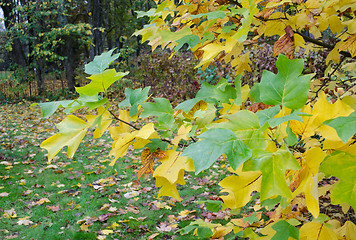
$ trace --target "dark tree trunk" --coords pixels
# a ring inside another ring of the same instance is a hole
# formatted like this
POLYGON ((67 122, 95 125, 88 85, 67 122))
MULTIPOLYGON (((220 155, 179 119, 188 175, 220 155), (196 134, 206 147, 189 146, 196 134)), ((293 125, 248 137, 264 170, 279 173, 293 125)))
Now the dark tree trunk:
MULTIPOLYGON (((26 67, 27 63, 23 45, 20 40, 21 39, 15 38, 14 37, 12 44, 12 49, 10 52, 10 57, 13 63, 15 63, 19 65, 19 66, 26 67)), ((3 0, 1 6, 2 9, 4 14, 5 21, 5 27, 6 29, 10 29, 16 22, 16 18, 13 12, 16 6, 13 0, 3 0)))
POLYGON ((64 61, 64 66, 66 74, 66 77, 68 88, 71 92, 75 92, 75 63, 74 58, 75 56, 73 46, 71 39, 67 39, 66 41, 65 50, 65 54, 66 58, 64 61))
MULTIPOLYGON (((75 84, 76 86, 75 79, 75 74, 76 64, 75 57, 76 59, 75 53, 76 53, 75 49, 75 45, 73 41, 70 36, 69 36, 65 38, 65 42, 64 46, 62 50, 64 54, 65 60, 64 58, 63 64, 65 71, 65 75, 67 83, 68 88, 71 92, 75 92, 75 84)), ((60 14, 58 18, 61 27, 64 27, 67 23, 68 25, 68 19, 64 14, 60 14)), ((61 11, 64 12, 64 2, 62 2, 60 6, 61 11)))
POLYGON ((89 19, 89 24, 91 24, 93 28, 93 39, 90 50, 90 59, 92 60, 96 55, 100 55, 103 51, 103 35, 99 28, 103 27, 103 26, 102 5, 100 0, 89 0, 89 4, 88 5, 91 12, 92 13, 89 19))
POLYGON ((43 76, 42 72, 43 68, 41 59, 37 59, 36 62, 36 67, 35 69, 37 81, 37 87, 38 95, 43 95, 44 93, 44 85, 43 76))

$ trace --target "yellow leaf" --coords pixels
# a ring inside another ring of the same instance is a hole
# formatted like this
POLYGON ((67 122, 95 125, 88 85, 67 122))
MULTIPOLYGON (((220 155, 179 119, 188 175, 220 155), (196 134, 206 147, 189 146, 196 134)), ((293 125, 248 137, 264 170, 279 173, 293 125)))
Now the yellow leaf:
POLYGON ((15 210, 13 209, 15 208, 12 208, 8 210, 4 210, 3 217, 6 218, 16 218, 17 216, 17 214, 15 210))
POLYGON ((90 225, 86 222, 84 223, 80 226, 80 230, 82 231, 89 232, 89 227, 90 225))
POLYGON ((133 144, 133 143, 135 139, 135 135, 131 133, 123 133, 116 139, 115 139, 113 143, 112 150, 110 151, 110 155, 112 155, 115 157, 113 161, 109 164, 109 166, 113 166, 118 158, 123 156, 126 155, 128 149, 131 144, 133 144))
POLYGON ((100 138, 106 130, 110 125, 112 121, 112 118, 110 112, 106 110, 103 106, 101 106, 97 109, 98 111, 98 115, 87 115, 86 117, 88 120, 88 122, 93 122, 98 118, 100 117, 101 119, 97 127, 94 132, 93 137, 96 138, 100 138))
POLYGON ((318 175, 319 167, 320 163, 325 159, 326 153, 322 151, 319 147, 313 147, 303 154, 303 158, 304 160, 302 165, 302 169, 296 172, 298 176, 298 180, 300 181, 299 185, 296 190, 292 193, 293 198, 303 192, 305 193, 305 198, 308 210, 310 211, 315 218, 317 218, 319 214, 319 204, 318 181, 318 175))
POLYGON ((349 38, 348 38, 346 42, 345 42, 341 45, 339 50, 349 51, 352 57, 356 56, 356 34, 351 35, 349 38))
POLYGON ((229 194, 226 196, 220 196, 223 200, 227 207, 233 209, 242 207, 246 205, 250 201, 251 197, 251 193, 254 191, 260 191, 261 181, 261 173, 258 171, 254 171, 242 172, 240 167, 236 172, 238 175, 229 176, 223 179, 219 184, 223 189, 221 192, 226 192, 229 194))
MULTIPOLYGON (((109 133, 110 131, 111 136, 114 140, 121 134, 125 133, 129 133, 130 131, 130 127, 129 125, 122 122, 120 122, 119 125, 119 127, 113 127, 109 128, 109 133)), ((119 119, 120 119, 128 123, 130 123, 129 111, 123 110, 119 110, 119 119)))
POLYGON ((187 135, 191 130, 192 129, 192 125, 188 125, 186 128, 183 124, 178 130, 177 135, 172 141, 173 144, 176 145, 180 142, 181 139, 186 140, 188 140, 187 135))
POLYGON ((302 135, 303 140, 313 135, 317 132, 327 139, 340 139, 335 129, 329 126, 323 124, 324 121, 338 117, 343 116, 347 116, 353 112, 353 109, 348 105, 339 100, 333 104, 329 103, 324 92, 320 92, 319 98, 314 105, 312 110, 308 104, 302 108, 302 112, 313 115, 310 117, 302 117, 304 123, 293 120, 290 122, 290 126, 294 133, 302 135))
POLYGON ((356 225, 350 221, 347 221, 343 226, 335 231, 339 239, 354 240, 356 240, 356 225))
POLYGON ((114 233, 114 231, 112 230, 105 230, 107 229, 101 231, 104 235, 108 235, 114 233))
POLYGON ((187 160, 189 158, 180 156, 182 152, 178 152, 171 150, 170 150, 166 152, 166 157, 165 157, 159 160, 163 163, 159 166, 158 166, 154 172, 153 176, 156 177, 163 177, 169 181, 172 184, 178 181, 179 181, 180 171, 181 173, 182 170, 184 175, 184 170, 188 171, 192 171, 194 170, 194 166, 191 160, 187 160))
POLYGON ((51 201, 47 198, 42 198, 35 203, 37 205, 41 205, 45 203, 50 203, 51 201))
POLYGON ((169 196, 175 199, 180 201, 182 200, 179 195, 176 185, 178 184, 183 185, 185 184, 184 177, 184 170, 181 170, 178 175, 178 180, 172 184, 164 177, 156 176, 156 182, 155 186, 157 187, 161 187, 161 188, 158 193, 158 197, 165 196, 169 196))
POLYGON ((222 109, 218 112, 222 115, 231 114, 238 112, 240 110, 240 106, 237 106, 235 103, 234 104, 232 99, 230 99, 230 104, 226 103, 222 103, 222 109))
POLYGON ((305 224, 300 228, 299 237, 300 240, 336 240, 338 239, 334 231, 323 224, 314 222, 310 222, 305 224))
POLYGON ((61 123, 57 124, 57 127, 60 132, 54 135, 42 142, 41 147, 47 149, 48 153, 48 160, 51 161, 56 154, 65 146, 68 146, 68 150, 67 157, 72 158, 80 143, 84 137, 90 125, 86 122, 79 118, 73 115, 70 115, 64 119, 61 123))

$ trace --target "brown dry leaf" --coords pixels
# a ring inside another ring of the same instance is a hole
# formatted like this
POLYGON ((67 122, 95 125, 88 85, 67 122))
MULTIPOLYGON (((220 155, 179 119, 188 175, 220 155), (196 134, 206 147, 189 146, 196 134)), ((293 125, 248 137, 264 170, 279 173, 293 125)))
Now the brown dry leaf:
POLYGON ((55 205, 57 206, 54 205, 53 206, 49 206, 45 207, 48 209, 46 210, 53 210, 51 211, 56 212, 60 210, 59 205, 55 205))
POLYGON ((146 149, 142 151, 141 156, 142 165, 138 172, 137 173, 137 178, 140 179, 143 174, 151 174, 153 173, 154 161, 156 158, 160 159, 166 156, 165 151, 160 150, 159 148, 154 152, 151 153, 150 149, 148 148, 146 148, 146 149))
POLYGON ((273 50, 275 56, 277 56, 283 52, 284 52, 286 56, 290 59, 294 59, 295 44, 294 43, 294 33, 291 27, 288 25, 285 29, 285 34, 279 38, 279 40, 275 42, 273 50))

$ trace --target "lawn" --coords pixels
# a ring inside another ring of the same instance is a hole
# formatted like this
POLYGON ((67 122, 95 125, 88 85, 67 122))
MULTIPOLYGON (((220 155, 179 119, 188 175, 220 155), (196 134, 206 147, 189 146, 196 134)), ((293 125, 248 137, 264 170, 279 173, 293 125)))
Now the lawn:
POLYGON ((108 134, 98 140, 92 138, 92 133, 88 134, 73 159, 68 159, 63 151, 51 163, 47 162, 46 151, 39 147, 41 142, 55 132, 55 126, 63 117, 63 113, 58 113, 48 119, 41 118, 39 108, 29 108, 30 103, 22 102, 16 105, 0 105, 0 239, 151 239, 197 239, 191 235, 181 235, 177 230, 186 226, 193 220, 197 218, 213 220, 224 223, 232 216, 228 210, 221 210, 217 212, 210 212, 201 201, 212 200, 218 200, 219 190, 217 183, 224 177, 217 168, 213 168, 208 174, 192 175, 187 174, 185 179, 187 184, 179 187, 180 194, 183 200, 179 202, 170 198, 157 198, 158 189, 154 185, 156 181, 149 175, 139 183, 136 176, 141 158, 133 152, 128 157, 118 160, 114 167, 110 167, 108 154, 111 144, 108 134))

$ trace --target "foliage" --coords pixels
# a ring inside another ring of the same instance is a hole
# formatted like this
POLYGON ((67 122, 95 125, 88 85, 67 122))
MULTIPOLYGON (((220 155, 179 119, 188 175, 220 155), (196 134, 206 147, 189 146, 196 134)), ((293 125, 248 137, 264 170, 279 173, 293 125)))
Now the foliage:
MULTIPOLYGON (((207 83, 203 83, 195 98, 184 101, 174 108, 168 100, 163 98, 153 98, 154 102, 149 102, 148 89, 125 90, 126 100, 119 104, 119 115, 115 114, 105 95, 108 85, 104 82, 112 80, 103 77, 109 72, 114 76, 123 76, 112 69, 106 70, 102 69, 90 77, 102 81, 101 87, 97 87, 90 83, 82 88, 89 90, 81 93, 81 97, 76 101, 44 103, 39 104, 43 111, 53 113, 61 104, 69 113, 88 106, 90 110, 97 109, 97 113, 84 115, 86 120, 71 114, 56 126, 60 132, 42 142, 41 147, 48 150, 48 160, 51 161, 64 146, 68 146, 67 155, 72 157, 89 128, 94 130, 94 138, 99 138, 107 128, 113 140, 111 152, 111 167, 132 148, 136 151, 142 151, 140 168, 137 174, 138 180, 147 173, 156 178, 156 187, 160 188, 158 196, 169 196, 178 200, 182 200, 177 190, 177 185, 185 185, 185 172, 203 173, 211 167, 222 167, 228 175, 219 184, 228 195, 222 195, 222 206, 237 211, 253 200, 257 214, 238 219, 232 219, 224 225, 197 220, 185 228, 182 233, 192 232, 202 237, 216 238, 232 233, 237 236, 252 237, 261 234, 274 239, 287 233, 290 237, 305 236, 307 231, 311 235, 326 227, 325 234, 333 234, 338 237, 351 236, 341 232, 342 227, 328 224, 328 219, 320 220, 324 215, 320 214, 319 197, 325 195, 323 188, 318 189, 318 182, 324 175, 337 177, 340 181, 327 188, 331 193, 331 201, 335 204, 343 204, 346 208, 355 207, 353 187, 355 183, 354 173, 355 159, 354 129, 343 130, 345 122, 354 121, 354 103, 340 99, 333 103, 328 102, 326 95, 321 91, 313 104, 307 104, 312 75, 303 75, 304 62, 300 59, 291 60, 280 54, 276 62, 277 74, 264 70, 260 83, 254 85, 251 91, 247 85, 241 87, 241 78, 237 77, 234 85, 223 79, 214 86, 207 83), (307 209, 312 215, 303 215, 301 208, 307 209), (248 98, 255 103, 249 107, 246 103, 248 98), (269 217, 266 221, 261 218, 261 213, 269 217), (98 98, 98 92, 103 92, 103 98, 98 98), (154 169, 156 161, 162 163, 154 169), (92 97, 83 94, 92 93, 92 97)), ((105 67, 116 58, 107 53, 94 59, 90 66, 99 65, 104 62, 105 67)))
POLYGON ((150 54, 141 54, 137 62, 138 66, 131 74, 132 78, 138 80, 142 87, 151 86, 151 89, 155 96, 167 98, 171 101, 177 101, 192 98, 199 89, 198 79, 196 78, 197 70, 194 68, 197 62, 196 61, 190 52, 181 52, 172 56, 169 51, 158 51, 158 50, 150 54))
MULTIPOLYGON (((226 210, 218 213, 212 213, 205 209, 204 205, 195 202, 206 200, 207 196, 214 196, 220 187, 216 184, 221 180, 222 169, 210 169, 211 176, 190 175, 186 185, 180 190, 180 196, 185 200, 178 202, 173 200, 167 201, 156 198, 159 189, 154 187, 154 181, 148 179, 140 184, 134 181, 138 170, 137 164, 140 160, 140 155, 129 151, 128 156, 122 159, 113 167, 109 166, 110 160, 105 153, 111 150, 110 135, 107 131, 100 139, 93 140, 92 136, 93 132, 89 131, 75 155, 73 159, 67 159, 64 152, 60 151, 51 164, 47 163, 46 150, 39 150, 38 146, 45 139, 56 132, 52 122, 59 122, 66 114, 60 110, 47 119, 38 118, 41 114, 38 108, 29 108, 30 102, 23 101, 16 104, 0 104, 0 111, 0 195, 0 239, 77 239, 83 240, 104 238, 108 239, 148 239, 153 235, 157 239, 186 239, 175 231, 190 224, 190 219, 207 217, 220 221, 224 218, 230 216, 230 212, 226 210)), ((189 239, 198 239, 196 236, 189 239)))

